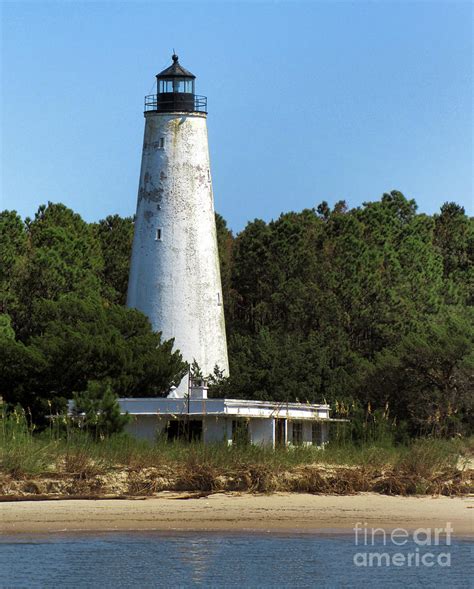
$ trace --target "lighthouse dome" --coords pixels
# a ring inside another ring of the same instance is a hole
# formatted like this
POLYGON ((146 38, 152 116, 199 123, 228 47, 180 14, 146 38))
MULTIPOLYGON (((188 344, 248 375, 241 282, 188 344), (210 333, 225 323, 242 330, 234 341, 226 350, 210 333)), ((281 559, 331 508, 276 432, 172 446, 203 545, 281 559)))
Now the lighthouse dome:
POLYGON ((207 113, 207 98, 204 96, 197 96, 195 93, 195 82, 196 76, 189 71, 180 64, 178 56, 175 54, 172 55, 172 64, 160 73, 156 75, 157 81, 157 91, 156 95, 145 96, 145 111, 155 111, 167 113, 171 112, 196 112, 207 113))
POLYGON ((161 72, 156 76, 158 80, 179 77, 194 79, 197 77, 190 72, 179 63, 179 57, 175 54, 173 54, 172 57, 173 64, 161 72))

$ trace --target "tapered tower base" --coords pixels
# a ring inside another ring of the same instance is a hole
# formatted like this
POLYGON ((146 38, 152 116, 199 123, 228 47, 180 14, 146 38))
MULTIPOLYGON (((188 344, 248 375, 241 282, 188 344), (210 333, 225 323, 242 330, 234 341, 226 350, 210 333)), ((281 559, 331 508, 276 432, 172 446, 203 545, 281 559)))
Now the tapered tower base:
MULTIPOLYGON (((206 113, 182 112, 164 113, 153 111, 145 113, 146 121, 127 305, 143 312, 149 317, 154 330, 161 332, 164 340, 174 338, 175 348, 179 349, 187 362, 197 361, 204 375, 212 373, 216 365, 228 375, 228 364, 224 317, 207 134, 206 113)), ((188 384, 185 377, 178 388, 181 393, 186 392, 188 384)))

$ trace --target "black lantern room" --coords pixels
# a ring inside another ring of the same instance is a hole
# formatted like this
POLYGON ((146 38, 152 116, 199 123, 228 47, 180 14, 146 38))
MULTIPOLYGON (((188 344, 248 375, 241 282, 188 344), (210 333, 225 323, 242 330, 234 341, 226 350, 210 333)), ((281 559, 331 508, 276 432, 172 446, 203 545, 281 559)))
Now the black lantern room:
POLYGON ((177 55, 173 53, 172 58, 173 64, 157 75, 157 94, 145 97, 145 111, 172 112, 207 112, 207 98, 195 95, 195 76, 181 65, 177 55))

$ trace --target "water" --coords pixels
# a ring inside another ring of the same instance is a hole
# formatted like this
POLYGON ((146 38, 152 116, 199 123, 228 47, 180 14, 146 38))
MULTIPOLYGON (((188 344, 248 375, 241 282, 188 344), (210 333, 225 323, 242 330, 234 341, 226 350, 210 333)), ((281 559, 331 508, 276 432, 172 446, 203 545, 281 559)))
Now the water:
POLYGON ((113 533, 88 535, 14 536, 0 538, 0 588, 114 588, 137 587, 141 589, 161 587, 365 587, 370 583, 372 587, 435 587, 464 588, 471 587, 473 543, 454 539, 451 546, 420 548, 412 542, 401 548, 376 544, 370 551, 386 552, 392 557, 397 552, 432 552, 435 560, 440 553, 449 551, 451 562, 449 567, 441 567, 437 562, 432 566, 388 566, 359 567, 354 565, 354 556, 362 547, 355 547, 352 535, 288 535, 284 534, 180 533, 113 533))

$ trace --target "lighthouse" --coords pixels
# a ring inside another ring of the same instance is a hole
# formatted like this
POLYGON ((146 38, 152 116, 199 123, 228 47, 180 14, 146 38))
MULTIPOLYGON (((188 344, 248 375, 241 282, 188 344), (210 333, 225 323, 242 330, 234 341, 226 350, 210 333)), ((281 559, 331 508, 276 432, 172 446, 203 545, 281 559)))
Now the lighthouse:
MULTIPOLYGON (((195 95, 195 76, 181 65, 177 55, 172 55, 172 65, 157 75, 157 93, 145 98, 145 128, 127 300, 127 305, 141 311, 148 316, 154 330, 161 333, 163 340, 174 338, 174 348, 180 350, 184 360, 191 364, 196 360, 204 376, 212 373, 216 365, 228 375, 228 364, 224 317, 207 130, 207 97, 195 95)), ((186 376, 177 388, 178 397, 184 395, 189 388, 186 376)))

